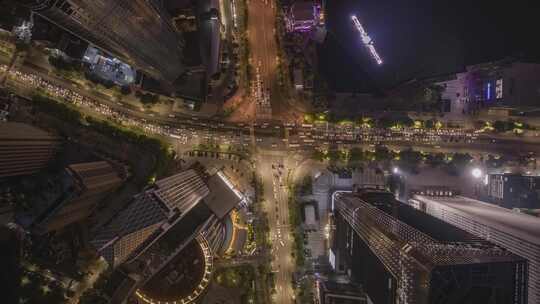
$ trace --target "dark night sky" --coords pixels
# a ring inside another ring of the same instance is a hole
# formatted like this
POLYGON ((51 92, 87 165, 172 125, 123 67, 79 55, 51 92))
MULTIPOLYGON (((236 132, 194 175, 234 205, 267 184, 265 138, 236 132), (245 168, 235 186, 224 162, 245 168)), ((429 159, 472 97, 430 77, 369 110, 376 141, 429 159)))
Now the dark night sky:
POLYGON ((479 63, 514 55, 520 55, 537 62, 540 58, 540 0, 452 0, 327 0, 329 34, 326 41, 320 48, 320 57, 321 69, 332 87, 338 91, 364 91, 369 78, 381 88, 387 88, 412 78, 420 78, 450 73, 461 70, 465 64, 479 63), (374 41, 377 49, 385 62, 382 66, 375 66, 363 47, 350 19, 351 14, 356 14, 374 41))

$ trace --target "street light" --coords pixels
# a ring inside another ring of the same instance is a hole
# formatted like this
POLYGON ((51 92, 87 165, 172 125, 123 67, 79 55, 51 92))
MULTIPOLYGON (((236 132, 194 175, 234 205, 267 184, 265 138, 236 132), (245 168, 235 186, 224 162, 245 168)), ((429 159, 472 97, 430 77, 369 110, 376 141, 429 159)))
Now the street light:
POLYGON ((393 169, 393 173, 396 174, 400 173, 399 172, 399 168, 398 167, 394 167, 393 169))
POLYGON ((474 168, 471 172, 472 176, 477 179, 481 178, 483 174, 481 169, 477 168, 474 168))

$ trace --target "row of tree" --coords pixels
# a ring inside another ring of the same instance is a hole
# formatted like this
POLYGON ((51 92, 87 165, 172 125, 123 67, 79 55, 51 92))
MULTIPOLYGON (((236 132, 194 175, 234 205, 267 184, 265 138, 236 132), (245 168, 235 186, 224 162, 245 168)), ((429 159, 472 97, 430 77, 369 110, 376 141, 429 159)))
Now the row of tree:
POLYGON ((83 121, 88 128, 105 136, 112 137, 122 141, 132 143, 144 148, 149 153, 155 156, 155 172, 159 175, 164 172, 174 157, 169 151, 169 145, 156 138, 150 137, 143 133, 130 129, 121 127, 105 120, 96 119, 90 116, 83 116, 78 110, 73 107, 56 101, 47 97, 37 94, 32 97, 33 102, 35 109, 41 112, 49 114, 56 117, 67 124, 80 125, 83 121))
POLYGON ((332 163, 340 162, 351 165, 363 162, 377 161, 382 162, 389 162, 400 167, 402 169, 413 173, 417 171, 419 165, 424 164, 433 167, 445 167, 451 174, 457 174, 463 170, 472 160, 472 156, 467 153, 425 153, 409 149, 401 151, 393 151, 384 146, 377 146, 374 151, 363 150, 359 148, 353 148, 350 150, 335 150, 323 151, 317 150, 313 152, 312 159, 319 161, 328 161, 332 163))
MULTIPOLYGON (((413 119, 405 115, 395 116, 396 117, 389 116, 385 116, 375 119, 367 117, 361 119, 358 123, 359 126, 366 126, 372 128, 391 129, 389 128, 398 127, 410 128, 414 127, 419 128, 434 129, 442 127, 442 123, 434 119, 423 120, 421 119, 413 119)), ((339 118, 331 113, 327 114, 323 113, 317 114, 308 114, 304 116, 304 121, 307 123, 326 121, 332 123, 354 123, 354 119, 345 119, 339 118)))

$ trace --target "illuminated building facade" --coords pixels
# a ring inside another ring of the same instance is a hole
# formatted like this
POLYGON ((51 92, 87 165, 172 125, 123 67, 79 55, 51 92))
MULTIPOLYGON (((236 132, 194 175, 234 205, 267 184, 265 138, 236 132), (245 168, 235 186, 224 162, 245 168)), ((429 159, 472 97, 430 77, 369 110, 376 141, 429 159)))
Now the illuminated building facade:
POLYGON ((23 0, 22 3, 28 6, 39 15, 84 40, 96 46, 126 63, 143 71, 156 79, 164 80, 172 83, 181 75, 184 69, 182 62, 181 38, 172 26, 171 19, 160 1, 156 0, 23 0))
POLYGON ((138 300, 150 303, 168 303, 167 297, 159 298, 167 294, 172 297, 170 303, 190 303, 206 289, 211 276, 213 256, 224 248, 227 235, 224 221, 232 209, 242 203, 243 198, 221 172, 209 176, 205 173, 191 169, 158 181, 154 186, 135 197, 132 203, 109 222, 98 234, 91 243, 116 271, 130 272, 132 279, 125 280, 131 287, 118 293, 115 298, 120 303, 134 293, 138 300), (193 285, 191 289, 178 283, 183 280, 170 270, 177 266, 170 265, 193 265, 188 259, 200 262, 204 260, 204 267, 193 269, 192 275, 200 274, 201 278, 182 282, 193 285), (160 285, 163 292, 154 292, 160 285), (194 251, 201 251, 196 255, 194 251))
POLYGON ((528 260, 528 304, 540 304, 540 221, 533 216, 517 213, 505 208, 460 196, 448 197, 435 197, 416 195, 411 200, 419 210, 481 238, 485 239, 502 247, 528 260))
POLYGON ((538 97, 538 93, 540 89, 540 64, 521 62, 513 60, 501 60, 503 61, 491 62, 467 66, 464 72, 455 74, 451 79, 437 83, 445 89, 442 98, 457 106, 461 103, 465 105, 465 109, 475 110, 481 107, 500 106, 516 107, 537 105, 538 97))
POLYGON ((416 304, 459 303, 527 303, 527 263, 524 259, 498 246, 395 200, 393 194, 384 191, 363 189, 356 193, 337 193, 335 197, 334 222, 336 229, 333 235, 331 252, 330 256, 335 255, 334 268, 338 271, 348 274, 352 281, 359 283, 372 303, 412 303, 416 304))
POLYGON ((289 32, 309 32, 313 30, 316 26, 324 26, 325 22, 325 18, 324 3, 320 3, 319 1, 307 1, 303 0, 301 1, 295 1, 289 8, 286 14, 286 22, 287 28, 289 32))

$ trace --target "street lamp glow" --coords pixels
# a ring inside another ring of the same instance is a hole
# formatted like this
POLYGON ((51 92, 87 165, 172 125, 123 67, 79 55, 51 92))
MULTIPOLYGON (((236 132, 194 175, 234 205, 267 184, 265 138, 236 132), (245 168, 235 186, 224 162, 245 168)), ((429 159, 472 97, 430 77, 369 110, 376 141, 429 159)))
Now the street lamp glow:
POLYGON ((398 167, 394 167, 393 169, 393 173, 396 174, 400 173, 399 172, 399 168, 398 167))
POLYGON ((473 177, 478 179, 479 178, 482 176, 482 170, 478 168, 474 168, 471 172, 471 173, 473 177))

